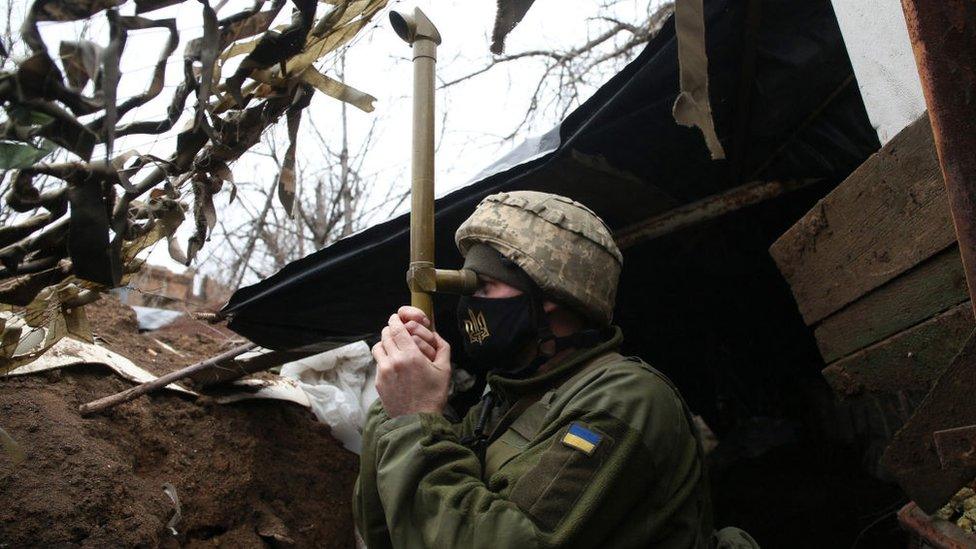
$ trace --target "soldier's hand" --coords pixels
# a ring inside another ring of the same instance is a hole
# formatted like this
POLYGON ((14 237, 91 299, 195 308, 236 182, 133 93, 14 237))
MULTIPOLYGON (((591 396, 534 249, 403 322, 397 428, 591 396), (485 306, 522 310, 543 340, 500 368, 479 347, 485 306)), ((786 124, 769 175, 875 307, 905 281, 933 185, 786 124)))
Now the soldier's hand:
POLYGON ((419 348, 429 360, 434 361, 436 357, 436 338, 434 334, 430 329, 430 321, 426 314, 418 308, 411 306, 401 306, 398 311, 397 314, 401 320, 419 348))
POLYGON ((430 332, 434 357, 430 359, 420 347, 410 332, 397 313, 389 318, 388 326, 383 329, 381 341, 373 347, 372 352, 377 363, 376 388, 386 411, 392 417, 416 413, 442 413, 446 405, 451 373, 449 344, 434 332, 430 332))

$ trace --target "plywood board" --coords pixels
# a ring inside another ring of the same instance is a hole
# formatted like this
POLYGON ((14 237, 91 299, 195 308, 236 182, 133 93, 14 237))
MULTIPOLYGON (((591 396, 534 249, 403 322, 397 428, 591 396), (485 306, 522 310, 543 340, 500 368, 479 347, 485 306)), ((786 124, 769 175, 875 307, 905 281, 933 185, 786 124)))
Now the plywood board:
POLYGON ((943 181, 927 116, 924 116, 903 130, 876 154, 871 157, 773 244, 770 252, 790 286, 806 324, 812 325, 950 245, 955 239, 943 181))
POLYGON ((936 314, 969 299, 965 277, 958 249, 953 246, 827 318, 814 330, 817 343, 825 362, 829 363, 921 322, 936 314))

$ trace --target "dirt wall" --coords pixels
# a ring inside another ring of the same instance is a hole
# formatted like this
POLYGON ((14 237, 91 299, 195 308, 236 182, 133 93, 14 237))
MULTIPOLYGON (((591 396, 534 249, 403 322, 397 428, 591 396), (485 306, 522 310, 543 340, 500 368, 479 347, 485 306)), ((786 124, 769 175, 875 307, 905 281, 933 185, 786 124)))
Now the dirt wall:
MULTIPOLYGON (((132 386, 98 365, 85 365, 40 375, 0 380, 0 425, 15 439, 26 454, 26 461, 14 466, 9 455, 0 452, 0 547, 218 546, 227 547, 353 547, 351 495, 359 458, 342 448, 306 409, 287 402, 253 401, 230 405, 217 405, 167 393, 144 397, 88 419, 78 416, 77 405, 132 386), (181 505, 182 519, 175 525, 177 536, 168 533, 166 525, 174 514, 174 505, 162 489, 165 482, 175 486, 181 505)), ((185 359, 171 360, 164 354, 151 355, 151 365, 143 358, 135 361, 157 373, 184 365, 199 354, 195 348, 185 359)), ((104 322, 121 316, 92 314, 93 328, 119 340, 126 333, 104 322)), ((142 336, 130 333, 127 344, 134 345, 142 336)), ((182 334, 194 341, 198 336, 182 334)))

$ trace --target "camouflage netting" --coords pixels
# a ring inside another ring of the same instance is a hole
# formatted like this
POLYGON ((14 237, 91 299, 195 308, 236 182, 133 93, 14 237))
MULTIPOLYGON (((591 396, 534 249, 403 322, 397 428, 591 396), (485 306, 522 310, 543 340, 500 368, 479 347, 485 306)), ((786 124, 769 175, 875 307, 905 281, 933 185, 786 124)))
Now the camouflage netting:
POLYGON ((29 7, 21 33, 29 53, 12 72, 0 72, 0 97, 7 115, 0 141, 0 169, 13 170, 3 206, 21 214, 0 229, 0 374, 31 360, 68 333, 90 340, 82 305, 98 298, 99 292, 121 285, 142 266, 137 254, 162 239, 168 239, 170 256, 188 265, 206 241, 218 218, 212 197, 227 184, 232 202, 236 190, 229 165, 259 142, 262 131, 285 116, 290 142, 276 185, 282 205, 290 212, 295 201, 295 144, 301 117, 316 90, 369 112, 375 99, 321 73, 314 63, 348 43, 388 3, 381 0, 293 0, 291 24, 269 29, 286 4, 284 0, 256 0, 251 8, 219 20, 209 1, 187 2, 186 9, 199 9, 204 34, 188 42, 183 53, 183 81, 175 88, 164 119, 119 123, 123 116, 163 93, 166 64, 180 43, 176 19, 153 19, 144 15, 186 0, 134 0, 134 10, 123 0, 37 0, 29 7), (165 29, 169 33, 144 92, 132 97, 118 98, 119 63, 129 32, 151 28, 165 29), (106 16, 110 30, 107 46, 85 40, 60 42, 57 54, 50 53, 38 30, 38 23, 77 21, 106 16), (191 95, 197 100, 191 118, 177 136, 175 150, 167 159, 132 151, 114 152, 115 139, 136 134, 159 135, 175 127, 191 95), (184 251, 173 235, 189 211, 196 229, 184 251), (56 164, 42 163, 50 151, 60 146, 78 159, 56 164), (180 201, 180 190, 192 191, 192 207, 180 201), (57 181, 40 189, 35 180, 43 176, 57 181), (96 145, 104 145, 105 157, 93 158, 96 145), (232 73, 230 61, 243 56, 232 73))

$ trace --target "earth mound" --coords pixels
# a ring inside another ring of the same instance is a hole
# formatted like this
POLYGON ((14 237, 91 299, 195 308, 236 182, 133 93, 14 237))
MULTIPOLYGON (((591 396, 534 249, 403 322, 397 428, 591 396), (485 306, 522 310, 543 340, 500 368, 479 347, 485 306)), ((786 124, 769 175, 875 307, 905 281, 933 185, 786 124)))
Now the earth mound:
MULTIPOLYGON (((276 401, 249 401, 217 406, 204 397, 196 401, 168 392, 157 393, 83 419, 77 412, 78 405, 132 386, 98 365, 81 365, 39 375, 0 379, 0 425, 16 442, 27 458, 17 465, 9 453, 0 452, 0 547, 121 547, 354 547, 350 500, 359 460, 331 437, 328 427, 317 422, 312 414, 296 404, 276 401), (180 503, 178 507, 163 488, 171 484, 180 503)), ((111 348, 158 375, 226 350, 231 333, 222 328, 206 329, 187 317, 161 331, 138 334, 132 311, 110 297, 87 307, 93 331, 111 348), (152 339, 158 339, 179 353, 167 351, 152 339)))

